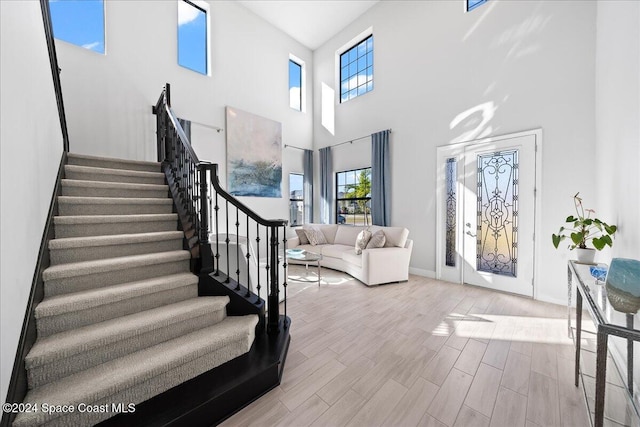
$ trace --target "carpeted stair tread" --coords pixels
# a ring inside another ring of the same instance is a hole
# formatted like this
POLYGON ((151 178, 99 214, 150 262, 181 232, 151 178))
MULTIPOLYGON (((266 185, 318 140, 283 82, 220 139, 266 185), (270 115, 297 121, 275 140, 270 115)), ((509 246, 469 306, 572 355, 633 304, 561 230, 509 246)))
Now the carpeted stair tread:
POLYGON ((115 285, 84 291, 54 296, 46 298, 34 308, 36 319, 51 316, 55 316, 71 312, 93 308, 162 291, 198 284, 198 277, 188 272, 115 285))
POLYGON ((129 197, 94 197, 72 196, 58 196, 58 207, 59 215, 63 216, 68 215, 121 215, 144 214, 165 214, 172 213, 173 207, 173 200, 169 198, 151 198, 129 197))
MULTIPOLYGON (((89 405, 110 401, 120 402, 114 398, 128 390, 138 390, 138 393, 128 393, 129 402, 138 403, 164 391, 185 380, 185 375, 192 377, 216 366, 200 366, 195 370, 192 363, 217 352, 226 353, 220 356, 221 364, 241 354, 226 354, 236 343, 250 347, 258 320, 256 314, 247 316, 228 317, 220 323, 165 342, 64 378, 29 391, 25 398, 24 402, 45 402, 52 405, 72 405, 76 407, 81 403, 89 405), (153 390, 135 387, 151 381, 155 386, 153 390), (164 375, 161 386, 153 383, 153 379, 164 375), (189 372, 183 373, 182 368, 189 372)), ((42 412, 20 413, 15 419, 14 426, 27 426, 55 422, 58 417, 65 418, 63 413, 50 414, 42 412)), ((76 417, 81 421, 85 415, 81 413, 74 413, 71 417, 60 420, 59 424, 66 424, 76 417)), ((106 419, 110 414, 103 414, 96 419, 106 419)))
POLYGON ((138 195, 137 197, 162 197, 167 195, 169 187, 165 184, 160 185, 154 184, 131 183, 121 182, 109 182, 73 179, 61 179, 62 196, 84 196, 86 192, 89 195, 96 195, 96 193, 103 193, 109 195, 100 195, 108 198, 110 194, 116 195, 126 193, 138 195))
POLYGON ((160 171, 161 165, 159 162, 131 160, 107 157, 94 156, 74 153, 68 153, 67 157, 69 165, 89 166, 97 166, 104 167, 108 165, 109 168, 118 169, 134 170, 156 172, 160 171))
POLYGON ((123 215, 86 215, 58 216, 54 217, 55 238, 81 237, 103 235, 126 234, 133 234, 146 232, 167 231, 173 231, 177 230, 177 224, 178 216, 174 213, 169 214, 145 214, 123 215))
POLYGON ((116 271, 128 268, 158 264, 181 260, 187 260, 191 257, 189 252, 184 250, 163 252, 96 260, 62 264, 51 266, 44 270, 43 275, 43 282, 51 280, 82 276, 99 273, 104 273, 112 271, 116 271))
MULTIPOLYGON (((161 232, 97 235, 54 239, 49 242, 50 265, 55 265, 119 257, 140 255, 141 254, 174 251, 183 249, 183 233, 179 231, 159 231, 161 232)), ((121 231, 129 231, 125 229, 121 231)))
POLYGON ((55 360, 64 358, 121 340, 138 336, 155 329, 166 328, 173 324, 214 311, 223 310, 229 301, 229 296, 221 297, 198 297, 110 320, 68 331, 63 332, 38 340, 25 358, 25 364, 27 369, 50 363, 55 360))
POLYGON ((52 239, 49 243, 49 249, 53 250, 75 248, 83 248, 99 246, 108 246, 122 244, 130 244, 148 242, 155 242, 167 240, 183 239, 183 232, 179 231, 166 231, 164 232, 157 232, 130 234, 123 234, 99 236, 92 236, 52 239))
POLYGON ((84 215, 54 216, 54 224, 62 224, 66 225, 77 224, 89 224, 112 223, 140 222, 159 221, 177 221, 178 215, 174 213, 167 214, 145 214, 123 215, 84 215))
POLYGON ((65 179, 89 180, 93 181, 114 182, 142 183, 151 184, 156 184, 160 185, 165 184, 165 176, 161 171, 155 172, 140 171, 123 169, 116 169, 101 167, 70 165, 65 165, 65 179))
POLYGON ((111 197, 97 197, 75 196, 59 196, 58 199, 59 204, 63 204, 63 203, 79 205, 85 204, 120 205, 127 205, 133 203, 147 205, 165 205, 172 206, 173 202, 171 199, 165 198, 133 198, 111 197))

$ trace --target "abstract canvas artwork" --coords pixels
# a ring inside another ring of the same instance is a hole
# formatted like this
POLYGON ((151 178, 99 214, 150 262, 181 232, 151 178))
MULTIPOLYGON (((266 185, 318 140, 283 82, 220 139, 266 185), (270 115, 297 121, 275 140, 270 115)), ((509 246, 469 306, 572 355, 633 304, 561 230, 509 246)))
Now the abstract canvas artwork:
POLYGON ((229 193, 235 196, 276 197, 281 197, 282 167, 282 124, 232 107, 226 107, 227 163, 227 185, 229 193))

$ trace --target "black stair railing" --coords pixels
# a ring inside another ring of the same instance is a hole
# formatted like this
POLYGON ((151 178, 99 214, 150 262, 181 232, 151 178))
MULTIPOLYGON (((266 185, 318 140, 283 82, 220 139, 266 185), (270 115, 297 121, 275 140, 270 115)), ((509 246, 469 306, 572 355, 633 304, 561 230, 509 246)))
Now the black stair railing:
POLYGON ((285 254, 287 220, 266 220, 221 188, 218 176, 218 165, 199 160, 171 107, 170 86, 167 82, 153 110, 156 116, 158 161, 162 164, 178 213, 192 258, 192 270, 198 274, 209 274, 221 283, 230 284, 234 282, 236 292, 246 287, 245 298, 251 298, 256 305, 262 304, 262 289, 266 286, 267 316, 267 332, 278 333, 280 320, 279 305, 280 294, 279 287, 281 279, 284 293, 284 318, 286 323, 287 264, 285 254), (246 263, 246 274, 241 274, 241 263, 246 263), (240 248, 243 244, 246 255, 240 256, 240 248), (261 252, 267 255, 264 259, 260 257, 261 252))

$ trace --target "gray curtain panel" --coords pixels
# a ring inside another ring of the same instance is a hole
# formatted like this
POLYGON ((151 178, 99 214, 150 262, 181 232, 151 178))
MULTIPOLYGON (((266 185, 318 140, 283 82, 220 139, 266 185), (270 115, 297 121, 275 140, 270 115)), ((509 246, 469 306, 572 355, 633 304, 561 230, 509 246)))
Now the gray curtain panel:
POLYGON ((372 221, 374 225, 386 226, 391 224, 390 217, 390 168, 389 145, 389 130, 385 130, 372 135, 372 156, 371 199, 372 221))
POLYGON ((313 222, 313 208, 314 210, 313 201, 313 150, 304 150, 303 168, 304 178, 303 188, 304 196, 304 223, 308 224, 313 222))
POLYGON ((189 141, 190 143, 191 141, 191 121, 189 120, 178 118, 178 120, 183 130, 189 141))
POLYGON ((333 223, 332 206, 332 194, 333 172, 331 151, 331 147, 327 147, 319 149, 320 155, 320 222, 326 224, 333 223))

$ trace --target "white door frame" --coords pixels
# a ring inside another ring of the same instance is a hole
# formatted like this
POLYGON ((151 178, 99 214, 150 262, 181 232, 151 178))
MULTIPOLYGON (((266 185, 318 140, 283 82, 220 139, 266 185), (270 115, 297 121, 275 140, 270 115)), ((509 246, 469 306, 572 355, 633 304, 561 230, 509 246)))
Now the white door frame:
MULTIPOLYGON (((444 265, 445 257, 445 215, 446 211, 445 194, 445 160, 454 157, 461 160, 466 148, 474 145, 493 142, 525 136, 534 136, 536 145, 535 154, 535 180, 534 223, 533 296, 534 300, 538 298, 538 281, 541 276, 540 267, 537 262, 540 258, 540 250, 542 246, 541 219, 539 214, 541 210, 541 176, 540 172, 542 155, 542 128, 530 130, 469 141, 445 145, 437 147, 436 211, 436 278, 460 284, 464 283, 462 264, 463 258, 462 254, 464 241, 460 227, 456 235, 456 248, 457 260, 455 269, 444 265)), ((464 210, 464 199, 462 195, 464 172, 458 167, 457 174, 457 191, 456 224, 462 224, 462 214, 464 210)), ((458 166, 462 165, 459 161, 458 166)))

